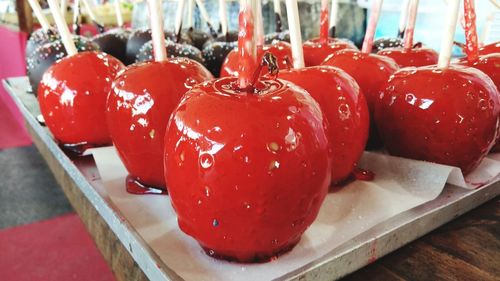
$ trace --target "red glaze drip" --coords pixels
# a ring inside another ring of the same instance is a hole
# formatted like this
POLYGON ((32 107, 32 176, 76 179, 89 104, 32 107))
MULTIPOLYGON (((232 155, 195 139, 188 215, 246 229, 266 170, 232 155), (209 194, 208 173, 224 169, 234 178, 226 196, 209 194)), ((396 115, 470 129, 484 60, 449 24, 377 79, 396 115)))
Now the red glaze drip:
POLYGON ((322 43, 320 38, 316 38, 314 39, 308 40, 303 43, 304 62, 306 66, 316 66, 321 64, 329 56, 333 54, 338 51, 345 49, 350 49, 357 50, 357 48, 351 41, 342 39, 329 38, 326 43, 322 43))
POLYGON ((38 89, 38 98, 41 112, 49 129, 59 143, 64 144, 76 144, 85 143, 92 146, 99 146, 111 143, 107 126, 105 121, 105 105, 107 96, 111 88, 112 82, 124 66, 119 60, 107 54, 98 52, 83 52, 60 60, 49 68, 45 73, 38 89))
POLYGON ((165 187, 165 183, 163 171, 163 159, 164 137, 168 120, 170 115, 185 93, 196 84, 212 79, 212 75, 200 64, 192 60, 181 58, 173 58, 165 61, 134 64, 116 78, 106 104, 106 119, 111 137, 121 159, 130 174, 140 180, 142 184, 148 186, 165 187))
MULTIPOLYGON (((387 57, 346 49, 336 52, 335 54, 328 57, 323 64, 337 67, 345 71, 356 80, 365 96, 371 116, 372 117, 374 113, 375 103, 379 95, 379 91, 393 73, 397 71, 399 67, 393 60, 387 57)), ((367 144, 368 148, 377 148, 381 147, 381 143, 376 131, 376 127, 371 118, 370 119, 371 123, 370 128, 370 136, 367 144)))
POLYGON ((327 193, 330 180, 331 156, 325 128, 327 124, 318 105, 309 94, 297 87, 291 87, 278 80, 260 80, 259 84, 265 85, 262 90, 251 94, 231 90, 231 85, 237 82, 237 78, 222 78, 196 85, 185 97, 171 115, 165 138, 165 176, 173 206, 177 213, 180 229, 196 239, 203 248, 212 250, 211 255, 241 262, 254 262, 271 258, 293 247, 307 228, 314 220, 327 193))
POLYGON ((239 14, 239 27, 240 31, 238 37, 238 64, 239 76, 238 74, 239 85, 241 89, 248 89, 252 88, 251 82, 253 77, 254 72, 258 65, 257 62, 257 54, 256 45, 254 41, 254 20, 252 8, 243 6, 239 14))
POLYGON ((304 89, 318 102, 330 125, 330 129, 328 135, 332 148, 332 154, 334 155, 332 169, 332 183, 336 184, 348 178, 353 171, 364 150, 368 136, 369 124, 369 114, 367 104, 364 96, 354 79, 338 68, 327 66, 316 66, 299 69, 294 69, 287 71, 281 71, 278 76, 280 79, 287 80, 304 89), (325 85, 336 85, 332 87, 325 88, 325 85))
POLYGON ((469 61, 469 62, 473 63, 479 59, 478 43, 478 39, 476 25, 476 17, 474 5, 474 0, 464 0, 464 9, 465 29, 466 45, 465 52, 469 61))
POLYGON ((415 159, 428 161, 460 167, 464 174, 471 172, 487 154, 497 139, 500 108, 500 102, 497 89, 484 73, 473 68, 450 65, 446 70, 439 69, 435 66, 416 68, 405 68, 395 73, 382 88, 376 105, 374 118, 386 148, 390 154, 415 159))
POLYGON ((167 190, 162 189, 153 187, 145 186, 134 177, 129 175, 126 179, 126 191, 131 194, 138 195, 166 195, 168 194, 167 190))
POLYGON ((320 13, 320 32, 319 37, 320 35, 320 42, 323 44, 327 44, 329 40, 329 16, 328 7, 322 7, 320 13))
POLYGON ((373 181, 375 177, 375 173, 371 171, 363 169, 356 167, 353 172, 353 174, 356 180, 367 181, 373 181))
POLYGON ((432 49, 428 48, 414 48, 410 49, 402 48, 390 48, 386 49, 383 49, 376 54, 386 56, 393 59, 401 68, 404 67, 414 66, 415 67, 431 65, 437 64, 439 56, 437 52, 432 49))

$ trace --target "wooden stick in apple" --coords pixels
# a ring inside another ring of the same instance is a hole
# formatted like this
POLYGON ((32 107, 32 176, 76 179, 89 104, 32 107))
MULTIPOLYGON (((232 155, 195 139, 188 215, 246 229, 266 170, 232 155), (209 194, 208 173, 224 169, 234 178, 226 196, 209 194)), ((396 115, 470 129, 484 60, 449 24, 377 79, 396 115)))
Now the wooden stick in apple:
POLYGON ((418 8, 419 2, 419 0, 411 0, 409 1, 408 14, 408 20, 406 25, 405 34, 404 49, 409 50, 413 48, 413 43, 414 31, 415 27, 418 8))
POLYGON ((240 0, 239 25, 238 46, 239 66, 238 86, 242 90, 248 89, 253 86, 251 84, 257 64, 257 50, 255 42, 254 11, 256 4, 256 0, 240 0))
POLYGON ((361 52, 366 53, 371 53, 373 46, 374 36, 379 18, 381 9, 383 2, 383 0, 373 0, 370 18, 369 21, 364 39, 361 52))
POLYGON ((167 58, 165 43, 165 37, 163 29, 163 22, 162 11, 163 11, 159 0, 149 0, 150 9, 151 24, 152 36, 154 55, 155 61, 165 61, 167 58))
POLYGON ((305 67, 303 52, 301 35, 299 18, 299 14, 296 0, 285 0, 289 26, 291 49, 292 47, 293 67, 296 68, 301 68, 305 67))
POLYGON ((445 29, 441 43, 439 58, 438 63, 438 68, 444 69, 448 68, 450 61, 452 53, 454 39, 457 21, 459 12, 459 8, 460 0, 450 0, 447 11, 447 17, 445 29))
POLYGON ((80 35, 80 28, 81 30, 80 21, 81 10, 80 7, 80 0, 75 0, 73 6, 73 19, 72 30, 74 34, 79 35, 80 35))
POLYGON ((281 11, 281 5, 280 0, 273 0, 273 5, 275 17, 275 25, 276 23, 275 31, 278 32, 282 32, 282 28, 281 11))
POLYGON ((329 38, 329 21, 328 4, 328 0, 321 0, 320 22, 320 42, 324 44, 328 43, 329 38))
POLYGON ((43 13, 41 8, 37 0, 28 0, 28 2, 32 9, 37 19, 41 26, 44 31, 48 31, 50 29, 50 25, 48 21, 43 13))
POLYGON ((219 16, 222 34, 222 35, 226 36, 226 42, 227 40, 228 32, 228 28, 226 10, 226 0, 219 0, 219 16))
POLYGON ((334 38, 336 35, 336 27, 338 15, 338 9, 339 5, 338 0, 332 0, 331 5, 330 15, 329 24, 329 36, 334 38))
POLYGON ((195 0, 198 7, 200 11, 200 14, 203 19, 206 23, 209 29, 212 36, 212 37, 216 38, 217 37, 217 33, 214 28, 204 4, 201 0, 195 0))
POLYGON ((96 26, 99 32, 99 33, 103 33, 105 30, 103 24, 100 23, 97 18, 88 0, 81 0, 83 3, 88 14, 92 21, 96 26))
POLYGON ((257 45, 257 49, 262 48, 263 48, 264 44, 265 44, 264 35, 264 27, 263 22, 262 9, 261 0, 257 0, 254 12, 255 17, 255 33, 257 45))
POLYGON ((401 7, 401 12, 399 21, 398 34, 397 38, 403 38, 405 34, 406 27, 408 19, 407 20, 408 16, 409 5, 411 0, 404 0, 401 7))
POLYGON ((117 24, 118 27, 122 27, 124 23, 123 21, 123 17, 121 9, 121 1, 119 0, 114 0, 114 4, 115 12, 116 16, 117 24))
POLYGON ((66 22, 61 13, 60 8, 56 0, 48 0, 49 7, 51 11, 63 44, 69 57, 74 55, 78 53, 77 49, 72 39, 71 33, 70 33, 66 22))
POLYGON ((181 38, 182 20, 184 11, 185 1, 186 0, 178 0, 177 3, 177 7, 175 20, 174 29, 175 27, 175 32, 177 36, 177 42, 179 43, 181 38))
POLYGON ((65 18, 67 10, 67 0, 61 0, 61 2, 60 6, 61 12, 64 18, 65 18))
POLYGON ((194 4, 194 0, 186 0, 188 1, 187 10, 188 13, 187 16, 186 26, 188 29, 193 27, 194 26, 193 19, 193 14, 195 5, 194 4))

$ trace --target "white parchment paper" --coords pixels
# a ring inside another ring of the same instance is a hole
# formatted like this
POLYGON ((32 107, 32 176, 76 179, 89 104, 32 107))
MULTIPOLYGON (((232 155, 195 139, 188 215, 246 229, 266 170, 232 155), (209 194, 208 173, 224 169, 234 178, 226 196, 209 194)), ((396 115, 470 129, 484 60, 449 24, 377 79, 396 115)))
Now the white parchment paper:
POLYGON ((239 264, 220 261, 206 256, 194 240, 179 230, 175 214, 171 206, 168 196, 148 195, 134 195, 126 193, 124 184, 127 172, 113 147, 91 149, 106 190, 110 197, 122 214, 157 254, 165 264, 186 280, 270 280, 281 276, 321 257, 345 242, 374 226, 400 213, 436 198, 442 191, 446 182, 464 188, 473 188, 491 181, 500 174, 500 155, 483 160, 479 168, 466 178, 461 174, 460 169, 448 166, 394 157, 379 153, 365 152, 359 164, 363 168, 375 172, 375 180, 368 182, 356 181, 334 192, 329 193, 316 220, 303 236, 299 244, 290 252, 273 261, 262 264, 239 264))

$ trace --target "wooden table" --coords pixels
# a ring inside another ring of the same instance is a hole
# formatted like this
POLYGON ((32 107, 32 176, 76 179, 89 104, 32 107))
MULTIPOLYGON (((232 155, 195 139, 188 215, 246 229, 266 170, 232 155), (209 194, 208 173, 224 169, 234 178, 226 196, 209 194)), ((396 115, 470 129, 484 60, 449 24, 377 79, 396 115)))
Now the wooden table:
MULTIPOLYGON (((493 200, 421 238, 364 268, 346 277, 346 280, 500 280, 500 227, 499 222, 500 204, 498 195, 493 200)), ((127 222, 113 211, 113 202, 107 202, 100 192, 102 185, 92 156, 68 159, 55 145, 47 145, 54 142, 46 130, 37 124, 33 116, 38 114, 39 110, 36 101, 32 96, 25 94, 17 98, 27 122, 27 127, 35 143, 73 207, 80 217, 118 280, 147 280, 144 270, 151 276, 155 276, 147 266, 152 264, 161 270, 155 270, 168 276, 166 280, 180 280, 180 278, 165 265, 154 262, 155 255, 149 248, 141 246, 142 238, 126 231, 127 222), (97 205, 105 208, 96 209, 97 205), (122 241, 133 241, 126 244, 122 241), (124 235, 133 235, 125 238, 124 235)), ((314 280, 316 275, 310 274, 298 278, 298 280, 314 280)), ((491 194, 484 194, 485 198, 491 198, 491 194)))

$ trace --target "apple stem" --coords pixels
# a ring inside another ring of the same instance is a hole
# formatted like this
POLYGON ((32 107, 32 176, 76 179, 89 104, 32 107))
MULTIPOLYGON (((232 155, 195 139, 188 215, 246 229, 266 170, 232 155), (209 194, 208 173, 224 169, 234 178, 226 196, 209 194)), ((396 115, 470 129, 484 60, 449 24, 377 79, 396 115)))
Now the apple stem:
POLYGON ((98 21, 96 16, 88 0, 81 0, 83 3, 88 14, 92 21, 96 26, 99 32, 99 33, 103 33, 105 30, 103 24, 102 24, 98 21))
POLYGON ((324 44, 327 44, 329 39, 329 21, 328 4, 328 0, 321 0, 320 22, 320 32, 319 36, 320 38, 320 42, 324 44))
POLYGON ((298 4, 296 0, 285 0, 286 6, 286 10, 288 18, 288 23, 290 34, 290 39, 292 52, 293 62, 293 68, 297 69, 305 67, 303 52, 302 41, 300 27, 300 22, 298 8, 298 4))
POLYGON ((226 36, 226 40, 227 39, 228 31, 227 17, 226 10, 226 0, 219 0, 219 15, 221 27, 222 34, 226 36))
POLYGON ((186 0, 188 1, 187 5, 187 9, 188 13, 186 20, 187 20, 186 25, 186 26, 188 29, 193 27, 193 18, 194 4, 194 0, 186 0))
POLYGON ((38 0, 28 0, 29 4, 31 7, 37 19, 41 26, 44 31, 48 31, 50 29, 50 25, 48 21, 43 13, 41 8, 38 2, 38 0))
POLYGON ((467 57, 468 61, 472 63, 479 59, 478 42, 478 38, 476 24, 476 17, 474 4, 474 0, 464 0, 464 8, 465 26, 466 46, 465 50, 467 57))
POLYGON ((454 39, 456 28, 457 21, 459 12, 460 0, 449 0, 448 3, 446 23, 445 29, 441 43, 439 58, 437 66, 442 69, 448 68, 451 59, 453 44, 454 46, 454 39))
POLYGON ((114 0, 114 6, 116 15, 117 25, 118 27, 122 27, 124 23, 123 21, 123 17, 121 9, 121 1, 119 0, 114 0))
POLYGON ((362 53, 371 53, 373 46, 374 37, 376 29, 376 28, 380 15, 381 8, 383 3, 383 0, 373 0, 371 13, 370 17, 363 43, 362 48, 362 53))
POLYGON ((240 90, 250 90, 252 87, 253 74, 257 66, 257 50, 255 40, 255 32, 254 21, 256 5, 256 0, 240 0, 239 25, 238 43, 239 63, 239 68, 238 85, 240 90))
POLYGON ((409 4, 411 0, 404 0, 401 7, 401 12, 399 20, 398 35, 397 37, 399 38, 403 38, 405 34, 405 31, 408 19, 407 18, 408 16, 409 4))
POLYGON ((264 39, 264 29, 262 11, 261 0, 256 0, 256 7, 254 12, 255 14, 255 28, 256 26, 255 33, 257 45, 257 48, 260 49, 264 47, 265 40, 264 39))
POLYGON ((165 42, 164 32, 163 27, 163 17, 162 0, 149 0, 149 6, 151 23, 152 39, 154 54, 155 61, 159 62, 166 61, 167 57, 165 42))
POLYGON ((176 13, 174 29, 175 27, 175 33, 177 36, 177 42, 181 41, 180 40, 180 37, 182 25, 182 19, 184 10, 185 0, 178 0, 177 3, 177 8, 176 13))
POLYGON ((273 5, 275 17, 275 25, 276 23, 275 31, 278 32, 282 32, 281 12, 281 5, 280 0, 273 0, 273 5))
POLYGON ((61 12, 61 13, 65 19, 66 16, 67 8, 67 0, 61 0, 60 6, 61 12))
POLYGON ((338 0, 332 0, 331 5, 330 15, 329 24, 330 25, 329 30, 329 36, 333 38, 335 38, 336 34, 336 27, 338 15, 338 11, 339 5, 338 0))
POLYGON ((73 33, 77 35, 80 35, 80 0, 75 0, 73 6, 73 33))
POLYGON ((417 13, 418 11, 419 0, 410 0, 410 5, 408 11, 408 19, 406 27, 405 34, 404 48, 407 50, 411 50, 413 47, 414 29, 415 29, 417 13))
POLYGON ((56 0, 48 0, 49 7, 51 11, 58 30, 63 44, 69 57, 74 55, 78 53, 74 42, 68 28, 67 24, 60 11, 60 8, 56 0))

